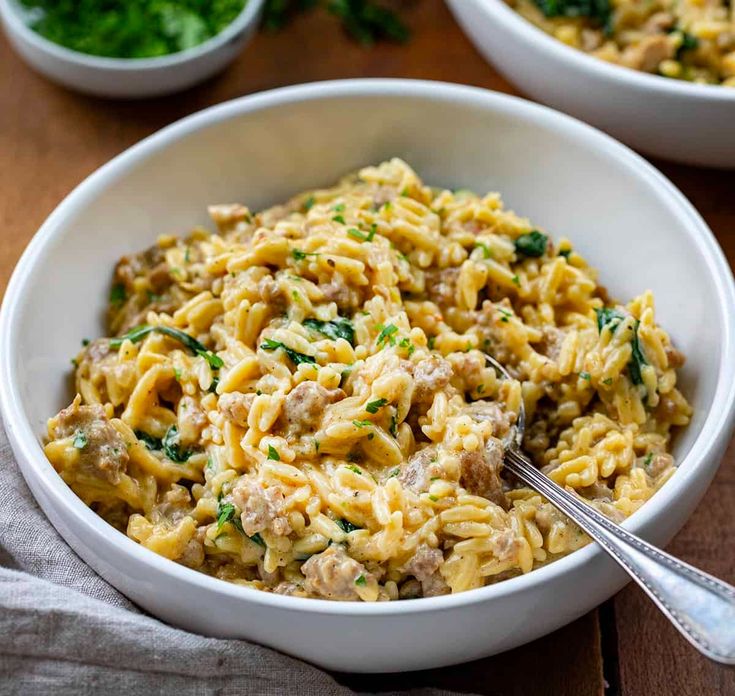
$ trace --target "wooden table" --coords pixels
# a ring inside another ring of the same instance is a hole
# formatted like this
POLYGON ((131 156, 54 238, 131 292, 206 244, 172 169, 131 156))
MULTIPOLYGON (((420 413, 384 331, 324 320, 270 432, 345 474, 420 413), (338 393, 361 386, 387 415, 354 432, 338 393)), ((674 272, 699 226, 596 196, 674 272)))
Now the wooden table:
MULTIPOLYGON (((177 96, 144 102, 116 103, 82 97, 52 85, 29 70, 0 38, 0 288, 4 289, 14 265, 33 233, 64 195, 99 165, 150 133, 179 118, 217 102, 287 84, 346 77, 387 76, 434 79, 475 85, 513 94, 516 90, 488 66, 465 38, 440 0, 422 0, 407 3, 406 18, 413 30, 412 42, 404 46, 382 44, 368 51, 348 41, 325 12, 303 16, 281 34, 260 34, 226 73, 200 87, 177 96)), ((611 601, 570 625, 538 641, 502 655, 463 666, 429 672, 371 677, 336 675, 340 681, 360 691, 388 691, 401 688, 442 687, 467 693, 583 696, 602 693, 608 683, 608 693, 629 696, 735 694, 735 673, 710 663, 690 648, 636 587, 629 586, 611 601)), ((735 582, 735 516, 735 451, 732 444, 716 479, 694 516, 669 547, 673 553, 730 582, 735 582)), ((731 262, 735 262, 735 174, 657 163, 698 208, 716 234, 731 262)))

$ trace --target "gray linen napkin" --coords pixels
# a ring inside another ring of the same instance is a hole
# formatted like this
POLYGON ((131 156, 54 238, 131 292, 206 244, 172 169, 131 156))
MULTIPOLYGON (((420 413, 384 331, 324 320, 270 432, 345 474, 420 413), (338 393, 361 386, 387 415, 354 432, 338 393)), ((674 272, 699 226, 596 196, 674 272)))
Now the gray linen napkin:
MULTIPOLYGON (((207 694, 267 696, 285 694, 304 696, 342 696, 356 693, 325 671, 267 648, 243 641, 207 638, 168 626, 144 613, 89 568, 63 541, 36 503, 24 481, 0 423, 0 637, 0 695, 55 694, 80 696, 95 695, 207 694)), ((448 694, 452 692, 424 689, 412 693, 448 694)))

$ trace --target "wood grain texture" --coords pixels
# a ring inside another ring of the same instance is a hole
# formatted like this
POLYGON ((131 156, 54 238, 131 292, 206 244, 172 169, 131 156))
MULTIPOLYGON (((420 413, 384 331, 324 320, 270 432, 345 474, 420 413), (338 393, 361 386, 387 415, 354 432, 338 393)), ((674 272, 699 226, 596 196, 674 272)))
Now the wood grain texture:
MULTIPOLYGON (((12 52, 3 37, 0 41, 0 291, 4 289, 16 260, 41 222, 71 189, 98 166, 142 138, 173 121, 215 103, 260 90, 301 82, 349 77, 386 76, 444 80, 515 93, 513 88, 484 62, 458 28, 441 0, 405 0, 405 15, 413 30, 413 39, 407 46, 381 45, 368 51, 346 40, 334 19, 320 12, 302 17, 282 34, 260 34, 232 66, 219 77, 183 94, 149 101, 118 103, 79 96, 49 83, 29 70, 12 52)), ((596 611, 551 635, 503 655, 458 667, 413 674, 372 677, 337 676, 359 691, 389 691, 400 688, 440 687, 468 693, 592 696, 603 692, 600 622, 596 611)), ((616 691, 626 696, 669 694, 735 694, 734 674, 701 659, 657 613, 638 589, 629 586, 603 611, 607 675, 616 691)), ((735 578, 735 518, 731 512, 735 497, 735 450, 731 448, 716 480, 692 519, 670 547, 686 560, 734 582, 735 578)), ((694 203, 715 232, 731 263, 735 263, 735 174, 656 163, 694 203)))

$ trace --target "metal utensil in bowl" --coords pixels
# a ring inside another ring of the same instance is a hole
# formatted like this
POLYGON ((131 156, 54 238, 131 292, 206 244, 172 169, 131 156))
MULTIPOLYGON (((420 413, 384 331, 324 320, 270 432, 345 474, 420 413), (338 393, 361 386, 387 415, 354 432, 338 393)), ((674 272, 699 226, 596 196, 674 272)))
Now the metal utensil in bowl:
MULTIPOLYGON (((576 496, 561 487, 538 470, 522 449, 526 420, 524 405, 521 400, 518 418, 505 442, 505 469, 531 488, 542 495, 594 539, 642 588, 689 642, 710 659, 726 665, 735 665, 735 587, 707 574, 651 545, 613 522, 576 496)), ((508 380, 512 379, 506 369, 490 355, 484 354, 489 363, 508 380)))

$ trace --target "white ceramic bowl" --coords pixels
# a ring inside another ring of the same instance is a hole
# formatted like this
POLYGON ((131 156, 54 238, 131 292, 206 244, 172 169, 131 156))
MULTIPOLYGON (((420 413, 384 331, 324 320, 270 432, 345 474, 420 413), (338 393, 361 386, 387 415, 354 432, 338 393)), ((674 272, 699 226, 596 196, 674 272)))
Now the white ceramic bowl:
POLYGON ((602 281, 616 297, 627 298, 649 287, 656 293, 659 318, 689 359, 683 374, 683 388, 696 409, 693 423, 678 437, 674 451, 682 466, 664 488, 626 523, 630 529, 659 544, 667 542, 689 516, 713 476, 732 430, 735 394, 735 289, 729 268, 707 225, 674 186, 641 158, 603 134, 571 118, 523 100, 467 87, 401 80, 355 80, 291 87, 231 101, 186 118, 136 145, 93 174, 62 202, 35 236, 14 272, 0 318, 0 405, 12 446, 29 486, 54 525, 83 559, 135 602, 166 621, 205 634, 248 638, 336 670, 393 671, 434 667, 466 661, 512 648, 567 623, 606 599, 624 584, 624 577, 596 546, 590 546, 530 574, 458 595, 382 604, 342 603, 275 595, 225 583, 159 557, 110 527, 75 496, 46 461, 41 448, 46 418, 68 403, 69 358, 78 350, 80 338, 99 335, 112 266, 120 255, 149 246, 159 233, 185 233, 195 224, 207 224, 206 206, 213 202, 243 201, 255 209, 281 201, 297 191, 328 184, 360 166, 394 156, 404 157, 431 184, 502 191, 509 206, 545 226, 553 235, 568 235, 580 251, 602 270, 602 281))
POLYGON ((509 80, 531 97, 579 118, 607 132, 640 151, 662 158, 697 165, 735 169, 735 89, 711 85, 700 85, 648 74, 607 63, 563 44, 536 27, 513 10, 502 0, 446 0, 455 16, 478 50, 509 80))
POLYGON ((154 58, 128 59, 94 56, 68 49, 46 39, 27 26, 27 14, 16 0, 0 0, 0 18, 8 38, 19 54, 30 66, 53 81, 72 89, 92 95, 113 98, 137 98, 159 96, 176 92, 192 86, 210 77, 222 69, 238 55, 257 29, 265 0, 248 0, 240 14, 223 31, 200 45, 181 52, 154 58))

